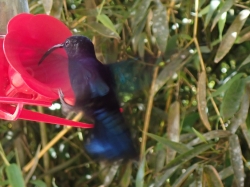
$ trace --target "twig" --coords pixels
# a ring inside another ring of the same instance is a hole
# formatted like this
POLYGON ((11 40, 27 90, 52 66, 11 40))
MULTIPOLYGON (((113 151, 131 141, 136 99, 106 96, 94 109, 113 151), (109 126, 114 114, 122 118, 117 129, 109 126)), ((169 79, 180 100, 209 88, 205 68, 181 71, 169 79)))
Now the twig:
POLYGON ((63 0, 63 4, 65 11, 67 21, 69 17, 69 13, 68 12, 66 0, 63 0))
MULTIPOLYGON (((198 16, 198 10, 199 0, 195 0, 195 16, 194 29, 193 33, 194 32, 193 38, 195 45, 196 46, 200 61, 200 63, 202 71, 206 72, 204 63, 201 52, 197 38, 198 16)), ((207 91, 211 99, 212 104, 216 112, 219 117, 220 122, 222 126, 223 130, 227 130, 226 129, 224 125, 224 123, 221 117, 219 116, 221 116, 217 106, 216 105, 213 98, 212 99, 211 94, 208 89, 207 91)))
POLYGON ((82 17, 71 25, 70 28, 74 28, 79 24, 83 22, 87 17, 88 16, 84 16, 82 17))
MULTIPOLYGON (((42 149, 38 156, 38 160, 39 159, 56 143, 57 143, 58 140, 63 136, 73 127, 70 126, 65 127, 62 131, 61 131, 42 149)), ((33 158, 27 165, 23 167, 23 171, 25 172, 29 171, 33 164, 34 164, 35 158, 33 158)), ((74 118, 73 121, 79 121, 81 119, 82 115, 82 113, 78 113, 74 118)))
POLYGON ((211 101, 216 113, 219 117, 220 122, 223 130, 226 130, 226 128, 224 124, 223 119, 222 119, 218 108, 209 90, 208 91, 209 96, 211 100, 211 101))
POLYGON ((3 160, 5 165, 8 166, 10 165, 9 161, 7 159, 1 144, 0 142, 0 155, 2 159, 3 160))
POLYGON ((41 146, 39 143, 39 145, 36 152, 34 160, 34 165, 33 163, 32 167, 30 171, 25 178, 25 182, 26 186, 27 184, 29 181, 29 180, 34 172, 36 167, 37 167, 38 161, 39 160, 38 155, 40 151, 41 146))
POLYGON ((200 63, 202 71, 206 72, 205 71, 205 67, 204 63, 200 49, 199 44, 197 38, 198 22, 198 10, 199 0, 195 0, 195 17, 194 26, 193 37, 195 45, 196 46, 200 61, 200 63))
POLYGON ((152 110, 153 104, 153 100, 155 93, 154 94, 155 87, 154 89, 155 85, 155 84, 159 68, 159 66, 158 66, 154 68, 153 78, 150 90, 148 101, 147 108, 145 116, 143 132, 142 137, 141 151, 139 152, 141 153, 140 158, 142 159, 145 152, 146 143, 147 139, 147 134, 146 134, 148 131, 150 119, 150 115, 152 110))

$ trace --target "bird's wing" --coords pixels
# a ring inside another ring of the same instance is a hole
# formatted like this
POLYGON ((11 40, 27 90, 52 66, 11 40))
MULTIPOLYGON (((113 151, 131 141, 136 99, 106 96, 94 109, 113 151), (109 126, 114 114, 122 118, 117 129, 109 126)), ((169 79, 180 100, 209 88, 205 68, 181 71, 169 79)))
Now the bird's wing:
POLYGON ((108 86, 101 77, 97 74, 91 79, 90 78, 89 84, 91 91, 91 97, 93 98, 102 96, 106 95, 109 91, 109 87, 108 86))
POLYGON ((102 78, 98 69, 94 67, 90 64, 89 65, 78 63, 77 62, 77 66, 75 66, 69 71, 73 71, 73 73, 70 73, 71 77, 70 76, 72 88, 75 94, 76 100, 82 100, 89 99, 106 95, 109 91, 109 87, 105 81, 102 78))

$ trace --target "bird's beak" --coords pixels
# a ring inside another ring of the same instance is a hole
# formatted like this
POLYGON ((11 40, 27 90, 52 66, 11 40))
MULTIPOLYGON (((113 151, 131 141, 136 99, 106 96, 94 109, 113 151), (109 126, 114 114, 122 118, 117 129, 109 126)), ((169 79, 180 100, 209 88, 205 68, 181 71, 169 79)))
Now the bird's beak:
POLYGON ((60 44, 55 45, 48 50, 42 57, 39 62, 38 65, 40 65, 48 55, 56 49, 58 48, 62 48, 64 45, 64 43, 60 44))

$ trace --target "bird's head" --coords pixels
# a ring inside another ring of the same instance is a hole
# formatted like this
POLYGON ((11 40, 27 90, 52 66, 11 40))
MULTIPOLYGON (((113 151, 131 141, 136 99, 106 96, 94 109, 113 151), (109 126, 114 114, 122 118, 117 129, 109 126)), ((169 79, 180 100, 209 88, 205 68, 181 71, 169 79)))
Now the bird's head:
POLYGON ((60 48, 64 48, 70 60, 71 59, 85 57, 95 57, 94 45, 93 44, 91 41, 91 40, 84 36, 72 36, 68 38, 63 43, 52 46, 43 56, 39 62, 38 64, 41 64, 46 57, 53 51, 56 49, 60 48))

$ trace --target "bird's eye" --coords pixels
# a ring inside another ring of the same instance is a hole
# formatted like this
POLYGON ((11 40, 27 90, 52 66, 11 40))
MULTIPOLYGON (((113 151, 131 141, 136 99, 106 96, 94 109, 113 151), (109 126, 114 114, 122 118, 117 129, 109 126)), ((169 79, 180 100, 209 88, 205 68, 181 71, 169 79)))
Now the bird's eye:
POLYGON ((66 40, 65 45, 65 47, 68 47, 70 43, 70 41, 68 40, 66 40))

